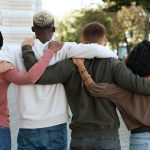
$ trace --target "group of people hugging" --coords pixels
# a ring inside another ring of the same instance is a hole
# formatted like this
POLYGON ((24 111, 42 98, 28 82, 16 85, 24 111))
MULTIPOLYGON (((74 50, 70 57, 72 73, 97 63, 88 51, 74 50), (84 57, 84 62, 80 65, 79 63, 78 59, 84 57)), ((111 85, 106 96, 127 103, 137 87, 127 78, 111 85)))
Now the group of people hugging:
POLYGON ((132 50, 125 61, 120 60, 116 54, 107 46, 107 32, 105 26, 98 22, 91 22, 85 25, 81 37, 81 43, 53 41, 52 38, 55 31, 54 17, 47 11, 42 10, 35 13, 33 17, 33 26, 31 28, 35 35, 35 39, 28 38, 23 41, 19 49, 3 48, 3 37, 0 33, 0 45, 1 49, 0 54, 0 150, 11 150, 11 138, 9 112, 7 94, 10 83, 14 84, 15 93, 19 116, 19 130, 17 140, 17 150, 68 150, 68 141, 67 124, 71 130, 71 139, 69 149, 72 150, 121 150, 119 135, 118 131, 120 124, 116 108, 118 109, 127 128, 131 132, 129 150, 150 150, 150 76, 150 41, 144 40, 137 44, 132 50))

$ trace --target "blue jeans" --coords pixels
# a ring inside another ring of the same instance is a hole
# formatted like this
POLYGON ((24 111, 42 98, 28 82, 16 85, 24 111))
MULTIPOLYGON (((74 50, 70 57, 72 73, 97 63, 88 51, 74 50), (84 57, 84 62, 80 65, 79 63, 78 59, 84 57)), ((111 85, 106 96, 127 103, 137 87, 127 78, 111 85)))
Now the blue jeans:
POLYGON ((11 139, 10 132, 10 128, 2 127, 0 127, 0 150, 11 150, 11 139))
POLYGON ((66 124, 67 123, 55 126, 45 128, 33 129, 19 129, 18 137, 17 140, 18 146, 18 150, 67 150, 67 128, 66 124))
POLYGON ((71 139, 70 150, 121 150, 119 136, 106 136, 104 137, 100 136, 102 137, 92 138, 73 138, 71 139))
POLYGON ((150 150, 150 132, 145 132, 141 133, 131 134, 130 139, 130 150, 150 150))

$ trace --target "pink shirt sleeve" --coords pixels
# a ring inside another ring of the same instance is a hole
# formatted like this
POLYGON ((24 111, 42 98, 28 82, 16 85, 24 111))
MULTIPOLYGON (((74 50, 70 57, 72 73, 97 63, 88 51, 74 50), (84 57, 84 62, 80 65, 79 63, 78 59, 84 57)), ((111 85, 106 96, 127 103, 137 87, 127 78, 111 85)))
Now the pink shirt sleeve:
POLYGON ((44 54, 42 58, 27 72, 24 73, 17 70, 18 69, 13 69, 4 73, 2 73, 2 75, 3 79, 4 79, 13 83, 16 84, 20 85, 33 84, 38 80, 46 69, 53 55, 53 53, 49 48, 44 54))

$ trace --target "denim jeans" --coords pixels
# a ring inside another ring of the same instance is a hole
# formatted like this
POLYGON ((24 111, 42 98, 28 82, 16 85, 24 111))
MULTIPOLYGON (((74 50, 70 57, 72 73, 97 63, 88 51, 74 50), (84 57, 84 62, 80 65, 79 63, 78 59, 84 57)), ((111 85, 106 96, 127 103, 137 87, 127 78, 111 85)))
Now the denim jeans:
POLYGON ((107 136, 103 137, 89 138, 73 138, 71 139, 70 150, 121 150, 119 136, 109 136, 105 137, 107 136))
POLYGON ((11 139, 10 132, 10 128, 2 127, 0 127, 0 150, 11 150, 11 139))
POLYGON ((130 139, 130 150, 150 150, 150 132, 145 132, 141 133, 131 134, 130 139))
POLYGON ((18 150, 67 150, 67 129, 66 124, 63 124, 59 125, 45 128, 33 129, 19 129, 18 137, 17 140, 18 146, 18 150))

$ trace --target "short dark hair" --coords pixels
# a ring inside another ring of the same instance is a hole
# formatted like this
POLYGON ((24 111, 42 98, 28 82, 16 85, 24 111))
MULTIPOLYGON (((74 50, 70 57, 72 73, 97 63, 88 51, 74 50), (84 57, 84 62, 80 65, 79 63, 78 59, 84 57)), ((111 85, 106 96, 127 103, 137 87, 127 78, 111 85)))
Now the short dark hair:
POLYGON ((149 76, 150 74, 150 42, 146 40, 145 40, 141 42, 135 46, 129 55, 126 60, 126 63, 127 67, 131 69, 134 74, 137 74, 142 77, 149 76))
POLYGON ((84 27, 83 32, 83 38, 85 39, 90 43, 97 43, 100 38, 104 38, 106 34, 106 30, 105 26, 97 22, 93 22, 88 24, 84 27))
POLYGON ((3 36, 0 30, 0 50, 2 48, 3 44, 3 36))

